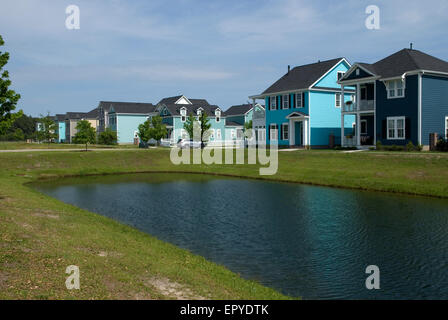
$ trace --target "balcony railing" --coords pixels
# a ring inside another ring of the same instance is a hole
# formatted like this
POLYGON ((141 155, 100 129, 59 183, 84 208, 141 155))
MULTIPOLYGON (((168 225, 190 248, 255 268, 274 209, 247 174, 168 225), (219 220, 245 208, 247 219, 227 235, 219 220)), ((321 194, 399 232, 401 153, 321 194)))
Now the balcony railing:
POLYGON ((348 112, 367 111, 373 111, 374 109, 374 100, 362 100, 358 103, 355 103, 350 101, 343 105, 343 112, 348 112))

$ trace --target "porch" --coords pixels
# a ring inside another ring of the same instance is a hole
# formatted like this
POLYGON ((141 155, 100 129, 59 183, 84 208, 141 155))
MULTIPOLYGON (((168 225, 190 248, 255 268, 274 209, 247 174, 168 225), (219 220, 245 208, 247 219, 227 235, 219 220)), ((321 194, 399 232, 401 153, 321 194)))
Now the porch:
POLYGON ((309 135, 310 131, 309 122, 309 116, 301 112, 294 112, 286 117, 289 121, 290 134, 289 135, 289 143, 290 147, 295 146, 299 147, 306 146, 310 145, 309 135))

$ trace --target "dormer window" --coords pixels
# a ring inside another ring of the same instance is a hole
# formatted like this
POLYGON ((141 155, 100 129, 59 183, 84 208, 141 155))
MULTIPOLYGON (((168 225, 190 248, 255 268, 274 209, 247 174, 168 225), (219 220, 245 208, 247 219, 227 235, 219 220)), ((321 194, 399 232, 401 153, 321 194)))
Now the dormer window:
POLYGON ((181 122, 185 122, 186 120, 186 113, 187 113, 185 108, 182 108, 181 110, 180 108, 181 122))
POLYGON ((342 71, 338 71, 337 74, 337 80, 343 79, 342 78, 345 74, 346 73, 342 71))
POLYGON ((216 109, 215 112, 216 121, 217 123, 220 122, 221 115, 221 111, 218 109, 216 109))
POLYGON ((401 98, 405 96, 405 89, 404 82, 400 79, 396 80, 386 81, 385 84, 387 91, 387 95, 388 99, 399 98, 401 98))
POLYGON ((200 117, 202 113, 202 109, 201 108, 197 110, 197 116, 200 117))

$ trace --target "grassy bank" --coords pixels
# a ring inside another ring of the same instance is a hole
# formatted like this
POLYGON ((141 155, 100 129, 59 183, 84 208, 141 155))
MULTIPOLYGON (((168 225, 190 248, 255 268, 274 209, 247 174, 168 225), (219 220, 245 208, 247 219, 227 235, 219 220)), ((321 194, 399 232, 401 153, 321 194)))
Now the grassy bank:
MULTIPOLYGON (((189 165, 173 166, 169 160, 169 151, 165 149, 98 152, 64 152, 2 153, 0 159, 0 298, 154 298, 274 299, 286 297, 254 282, 244 280, 220 266, 109 219, 63 203, 32 190, 26 183, 42 178, 51 178, 60 176, 155 171, 201 172, 259 178, 258 165, 189 165), (81 272, 81 291, 68 291, 65 287, 65 268, 70 264, 79 265, 81 272)), ((416 194, 443 197, 448 196, 448 155, 425 153, 389 153, 373 152, 345 153, 330 151, 296 151, 279 153, 279 170, 275 176, 265 176, 266 179, 416 194)))
MULTIPOLYGON (((85 145, 81 144, 75 144, 53 143, 39 143, 35 142, 31 143, 21 142, 8 142, 0 141, 0 150, 10 150, 33 149, 81 149, 79 150, 85 149, 85 145)), ((111 149, 109 148, 115 149, 119 148, 120 149, 126 148, 127 149, 135 149, 139 147, 132 144, 126 145, 89 145, 89 149, 105 149, 103 148, 111 149)))

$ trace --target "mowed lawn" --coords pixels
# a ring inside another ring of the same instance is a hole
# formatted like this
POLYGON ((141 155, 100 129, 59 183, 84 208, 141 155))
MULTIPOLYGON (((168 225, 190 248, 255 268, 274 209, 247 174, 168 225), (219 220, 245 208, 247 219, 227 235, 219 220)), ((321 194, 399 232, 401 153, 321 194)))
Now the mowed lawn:
POLYGON ((284 299, 288 297, 252 281, 245 280, 225 268, 129 227, 102 216, 63 203, 33 190, 27 183, 38 180, 75 175, 108 174, 139 172, 187 172, 217 174, 344 187, 397 192, 440 197, 448 197, 448 154, 434 153, 392 153, 370 152, 345 153, 338 151, 307 151, 279 152, 279 168, 277 174, 272 176, 259 176, 260 165, 173 165, 169 158, 169 150, 161 148, 146 150, 133 149, 104 152, 96 151, 85 152, 75 151, 15 153, 0 153, 0 299, 18 298, 33 299, 174 299, 181 298, 204 299, 284 299), (81 290, 70 291, 65 288, 65 268, 70 265, 79 265, 81 273, 81 290))

